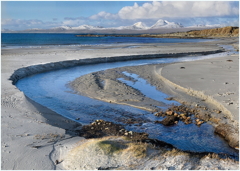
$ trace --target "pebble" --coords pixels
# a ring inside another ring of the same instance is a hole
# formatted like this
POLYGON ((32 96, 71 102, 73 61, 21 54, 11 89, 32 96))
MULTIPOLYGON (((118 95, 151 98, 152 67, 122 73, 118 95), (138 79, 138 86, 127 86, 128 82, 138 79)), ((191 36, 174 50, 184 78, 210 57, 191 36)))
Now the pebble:
POLYGON ((166 113, 167 115, 171 115, 175 112, 171 111, 167 111, 166 113))

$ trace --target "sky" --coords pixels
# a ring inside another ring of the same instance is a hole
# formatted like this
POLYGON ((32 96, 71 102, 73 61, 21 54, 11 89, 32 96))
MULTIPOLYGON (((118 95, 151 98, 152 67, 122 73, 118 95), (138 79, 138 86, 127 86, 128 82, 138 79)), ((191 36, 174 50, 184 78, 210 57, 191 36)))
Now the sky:
POLYGON ((62 26, 69 26, 74 27, 86 24, 94 26, 111 27, 125 26, 132 25, 137 22, 143 22, 148 26, 153 25, 157 20, 162 19, 172 22, 180 23, 186 27, 194 25, 212 25, 219 24, 222 26, 239 26, 239 1, 159 1, 1 1, 1 29, 20 30, 30 29, 34 28, 47 29, 62 26))

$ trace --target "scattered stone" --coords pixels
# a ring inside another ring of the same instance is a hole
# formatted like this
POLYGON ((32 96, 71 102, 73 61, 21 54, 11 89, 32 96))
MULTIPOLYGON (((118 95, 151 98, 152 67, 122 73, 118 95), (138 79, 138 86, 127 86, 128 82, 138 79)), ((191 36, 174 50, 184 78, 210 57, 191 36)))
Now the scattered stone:
POLYGON ((165 99, 170 101, 173 100, 173 97, 168 97, 170 98, 165 98, 165 99))
POLYGON ((207 113, 202 111, 199 111, 196 115, 196 117, 200 119, 205 121, 209 121, 210 117, 210 114, 207 113))
POLYGON ((160 112, 153 114, 158 117, 163 116, 164 116, 164 112, 160 111, 160 112))
POLYGON ((174 114, 174 112, 172 111, 166 111, 166 114, 170 116, 174 114))
POLYGON ((96 120, 95 122, 90 124, 91 125, 84 125, 80 130, 76 130, 76 131, 80 137, 81 136, 87 139, 92 138, 101 138, 107 136, 125 136, 129 138, 133 141, 141 142, 145 140, 145 139, 149 139, 147 133, 140 133, 131 131, 127 131, 122 125, 113 123, 111 122, 100 120, 96 120))
POLYGON ((171 115, 173 116, 168 116, 164 119, 161 121, 155 121, 155 123, 160 123, 166 126, 174 125, 176 120, 177 121, 180 119, 178 117, 171 115))
POLYGON ((218 113, 218 114, 222 112, 222 111, 214 109, 213 111, 216 113, 218 113))
POLYGON ((203 121, 199 121, 197 122, 196 120, 196 125, 199 126, 205 122, 203 121))

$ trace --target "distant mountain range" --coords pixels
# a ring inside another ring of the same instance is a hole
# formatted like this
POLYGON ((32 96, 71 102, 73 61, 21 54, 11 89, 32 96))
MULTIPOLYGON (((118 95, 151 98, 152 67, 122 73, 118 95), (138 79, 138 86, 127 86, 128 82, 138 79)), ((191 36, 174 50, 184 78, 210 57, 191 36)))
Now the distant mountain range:
POLYGON ((152 29, 169 28, 183 28, 183 25, 178 23, 172 22, 168 22, 170 21, 159 19, 154 25, 150 26, 151 27, 146 26, 146 24, 142 22, 138 22, 130 26, 126 26, 114 27, 106 28, 99 26, 95 27, 97 26, 84 25, 76 27, 62 26, 54 28, 52 29, 59 30, 85 30, 83 29, 92 30, 104 30, 108 29, 125 30, 145 30, 152 29))
POLYGON ((181 23, 170 22, 166 20, 160 19, 156 22, 156 23, 149 27, 144 23, 142 22, 138 22, 134 24, 129 26, 111 27, 105 28, 101 26, 82 25, 77 27, 65 26, 56 27, 48 29, 42 29, 36 28, 19 31, 14 31, 7 29, 3 29, 2 32, 67 32, 86 31, 106 31, 110 30, 112 31, 117 30, 115 31, 123 30, 121 31, 128 30, 147 30, 167 29, 171 29, 186 28, 211 28, 222 27, 219 25, 197 25, 188 27, 184 27, 181 23))

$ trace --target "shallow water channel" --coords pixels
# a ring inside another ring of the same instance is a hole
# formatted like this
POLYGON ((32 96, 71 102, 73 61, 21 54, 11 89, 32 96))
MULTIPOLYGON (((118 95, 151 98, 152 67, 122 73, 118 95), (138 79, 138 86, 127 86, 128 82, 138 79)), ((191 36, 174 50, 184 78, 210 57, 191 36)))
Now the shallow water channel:
MULTIPOLYGON (((199 127, 194 124, 185 125, 182 121, 173 126, 164 126, 161 124, 155 124, 154 121, 159 120, 159 117, 154 116, 153 113, 128 106, 109 103, 93 99, 76 94, 66 85, 76 78, 86 74, 103 70, 126 66, 131 66, 151 64, 179 62, 197 60, 216 57, 225 56, 226 53, 212 55, 176 58, 170 58, 152 59, 129 61, 109 63, 94 64, 69 68, 33 75, 25 78, 18 81, 16 85, 27 96, 41 105, 45 106, 63 116, 81 123, 82 124, 88 124, 97 119, 101 119, 125 125, 126 129, 138 132, 144 132, 148 133, 150 138, 158 139, 171 144, 177 148, 184 151, 201 152, 213 152, 221 154, 225 154, 238 157, 238 152, 228 146, 228 144, 220 137, 214 134, 214 130, 212 126, 206 123, 203 124, 199 127), (130 118, 133 119, 141 120, 144 122, 129 125, 122 121, 130 118), (77 117, 80 120, 76 120, 77 117)), ((135 78, 138 83, 128 82, 120 78, 120 80, 133 87, 139 89, 142 93, 151 98, 155 98, 158 93, 163 96, 159 99, 154 100, 162 100, 169 96, 158 91, 143 79, 132 73, 123 72, 127 75, 135 78), (136 86, 140 81, 143 86, 138 87, 136 86), (147 87, 150 91, 143 92, 147 87)), ((167 100, 162 102, 167 103, 167 100)))

